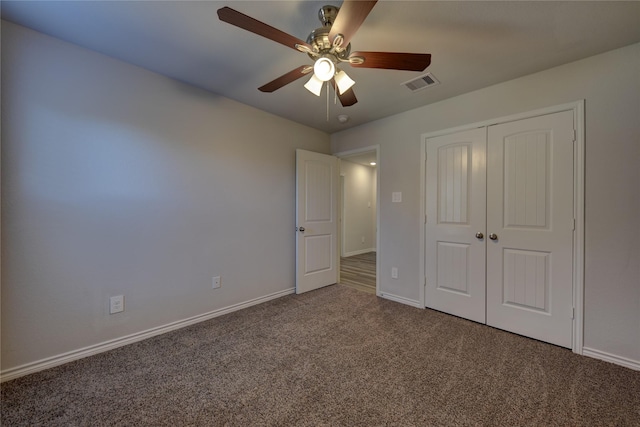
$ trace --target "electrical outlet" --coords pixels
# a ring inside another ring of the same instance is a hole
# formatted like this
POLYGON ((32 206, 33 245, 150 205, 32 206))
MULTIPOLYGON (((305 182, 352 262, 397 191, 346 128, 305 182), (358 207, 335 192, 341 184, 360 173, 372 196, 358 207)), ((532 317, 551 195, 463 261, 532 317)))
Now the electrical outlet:
POLYGON ((361 238, 361 243, 365 244, 363 243, 365 243, 365 238, 363 235, 361 238))
POLYGON ((221 277, 219 276, 214 276, 212 280, 212 287, 213 289, 217 289, 221 287, 221 277))
POLYGON ((391 272, 391 276, 393 279, 397 279, 398 277, 398 268, 396 267, 392 267, 391 272))
POLYGON ((110 309, 109 314, 113 314, 125 311, 124 310, 124 297, 123 295, 120 295, 116 296, 110 297, 110 309))

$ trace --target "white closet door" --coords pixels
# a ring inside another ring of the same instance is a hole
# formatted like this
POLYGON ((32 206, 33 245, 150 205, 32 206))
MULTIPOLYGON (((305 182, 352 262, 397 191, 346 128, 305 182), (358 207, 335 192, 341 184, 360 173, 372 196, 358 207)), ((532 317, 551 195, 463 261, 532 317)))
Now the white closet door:
POLYGON ((487 324, 493 326, 565 347, 571 347, 573 307, 572 300, 572 248, 574 224, 573 205, 573 112, 567 111, 488 127, 487 195, 487 324))
POLYGON ((486 201, 485 170, 486 128, 481 128, 433 138, 426 140, 427 165, 426 185, 425 272, 426 276, 425 303, 428 307, 485 324, 485 243, 483 237, 476 237, 476 233, 485 233, 485 205, 486 201))

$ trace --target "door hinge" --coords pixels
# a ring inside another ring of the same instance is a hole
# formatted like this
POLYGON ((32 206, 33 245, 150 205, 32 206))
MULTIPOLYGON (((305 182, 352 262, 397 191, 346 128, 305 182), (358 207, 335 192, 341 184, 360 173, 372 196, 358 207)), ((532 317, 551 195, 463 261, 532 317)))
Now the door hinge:
POLYGON ((572 307, 571 314, 571 319, 574 319, 575 317, 575 309, 576 308, 572 307))
POLYGON ((427 224, 427 215, 425 214, 424 220, 424 224, 427 224))
POLYGON ((573 130, 573 142, 576 142, 577 136, 576 130, 574 128, 573 130))

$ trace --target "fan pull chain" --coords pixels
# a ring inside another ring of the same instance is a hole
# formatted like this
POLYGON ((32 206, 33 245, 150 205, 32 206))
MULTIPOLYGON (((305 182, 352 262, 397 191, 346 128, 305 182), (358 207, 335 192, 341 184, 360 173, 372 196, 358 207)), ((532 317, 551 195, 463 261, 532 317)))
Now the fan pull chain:
POLYGON ((326 117, 326 121, 329 122, 329 87, 329 83, 327 80, 327 92, 326 90, 327 96, 327 108, 326 113, 327 113, 326 117))

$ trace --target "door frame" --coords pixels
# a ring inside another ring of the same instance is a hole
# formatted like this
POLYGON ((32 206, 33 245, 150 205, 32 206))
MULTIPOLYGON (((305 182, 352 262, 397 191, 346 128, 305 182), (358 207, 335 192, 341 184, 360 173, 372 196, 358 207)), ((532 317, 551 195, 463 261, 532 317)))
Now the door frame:
POLYGON ((345 236, 344 230, 345 224, 344 220, 345 208, 345 202, 344 198, 345 194, 345 175, 340 171, 340 181, 339 208, 339 230, 338 230, 340 246, 339 251, 340 258, 344 257, 344 249, 345 245, 344 234, 345 236))
MULTIPOLYGON (((361 148, 338 152, 332 154, 340 159, 346 157, 356 154, 375 151, 376 153, 376 201, 375 205, 376 213, 376 296, 382 296, 380 289, 380 246, 380 164, 380 145, 374 145, 361 148)), ((339 241, 341 242, 340 253, 343 254, 342 225, 339 228, 339 241)), ((340 282, 340 270, 338 270, 338 279, 340 282)))
POLYGON ((419 296, 422 307, 426 307, 425 298, 426 275, 425 264, 426 239, 425 234, 426 212, 426 142, 428 138, 445 135, 480 127, 485 127, 565 111, 573 111, 575 139, 574 146, 574 162, 573 181, 575 230, 573 234, 573 260, 572 264, 573 282, 573 306, 574 310, 572 334, 572 352, 583 355, 584 303, 584 258, 585 254, 584 241, 584 216, 585 196, 584 192, 585 176, 585 138, 584 99, 573 102, 483 121, 457 127, 421 134, 420 199, 420 240, 420 276, 422 280, 419 296))

